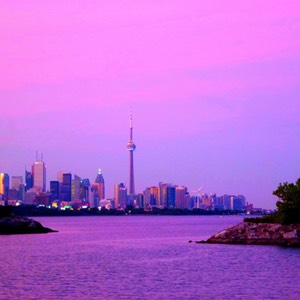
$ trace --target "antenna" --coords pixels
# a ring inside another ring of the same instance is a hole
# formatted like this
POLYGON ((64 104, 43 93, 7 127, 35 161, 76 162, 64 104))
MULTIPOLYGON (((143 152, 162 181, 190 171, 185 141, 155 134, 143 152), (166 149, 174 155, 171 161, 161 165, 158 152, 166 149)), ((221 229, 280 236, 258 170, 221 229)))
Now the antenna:
POLYGON ((132 142, 133 138, 133 131, 132 118, 133 120, 132 113, 132 108, 130 108, 130 139, 132 142))
POLYGON ((36 150, 36 162, 38 159, 38 150, 36 150))
POLYGON ((130 154, 129 159, 130 157, 129 172, 129 183, 130 185, 129 190, 129 194, 131 195, 135 195, 134 181, 134 177, 133 158, 133 151, 135 151, 136 146, 133 141, 133 129, 132 120, 133 118, 132 113, 132 109, 130 106, 130 139, 128 143, 127 144, 127 150, 128 150, 130 154))

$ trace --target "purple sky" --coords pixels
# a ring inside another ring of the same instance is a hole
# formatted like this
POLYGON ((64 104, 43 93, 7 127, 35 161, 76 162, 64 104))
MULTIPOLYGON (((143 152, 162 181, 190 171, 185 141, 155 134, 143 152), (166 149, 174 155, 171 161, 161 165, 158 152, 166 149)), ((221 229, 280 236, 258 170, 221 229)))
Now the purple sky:
POLYGON ((132 106, 134 116, 135 166, 136 189, 139 193, 147 186, 156 185, 161 181, 187 186, 191 191, 203 186, 203 192, 222 194, 242 194, 257 207, 274 208, 276 199, 272 194, 279 182, 294 181, 299 177, 300 129, 300 2, 289 0, 218 1, 214 0, 179 1, 175 0, 159 1, 38 1, 12 1, 0 0, 0 126, 1 152, 0 171, 15 175, 23 175, 25 164, 29 169, 35 158, 36 149, 43 153, 47 166, 47 180, 55 180, 57 171, 63 170, 95 180, 98 166, 102 168, 106 183, 107 197, 113 197, 113 184, 123 182, 128 185, 129 154, 126 150, 129 134, 129 113, 132 106))

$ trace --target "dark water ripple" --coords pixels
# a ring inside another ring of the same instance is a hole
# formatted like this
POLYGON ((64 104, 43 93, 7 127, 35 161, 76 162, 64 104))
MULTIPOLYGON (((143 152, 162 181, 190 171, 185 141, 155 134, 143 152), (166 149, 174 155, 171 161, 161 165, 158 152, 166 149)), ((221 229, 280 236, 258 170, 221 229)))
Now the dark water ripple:
POLYGON ((189 240, 202 240, 223 229, 240 221, 242 217, 232 216, 225 217, 209 216, 123 216, 119 217, 67 217, 37 218, 42 224, 60 232, 44 235, 30 235, 0 236, 0 299, 211 299, 300 299, 300 249, 263 246, 212 245, 188 243, 189 240))

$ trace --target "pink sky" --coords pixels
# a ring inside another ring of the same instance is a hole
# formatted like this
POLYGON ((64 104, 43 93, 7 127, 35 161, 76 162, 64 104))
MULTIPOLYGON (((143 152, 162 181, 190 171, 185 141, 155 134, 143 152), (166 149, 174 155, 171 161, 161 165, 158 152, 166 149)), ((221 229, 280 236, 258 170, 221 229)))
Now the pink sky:
POLYGON ((136 190, 140 192, 146 187, 163 181, 186 186, 192 191, 203 185, 203 192, 222 194, 244 194, 249 201, 260 207, 274 207, 276 199, 271 194, 280 181, 294 181, 299 177, 300 129, 300 1, 281 1, 93 1, 0 1, 0 122, 1 152, 0 171, 23 176, 24 164, 29 168, 35 158, 36 149, 43 152, 48 167, 47 180, 56 180, 56 171, 65 170, 93 180, 100 166, 103 170, 108 198, 113 196, 113 183, 128 182, 128 154, 125 147, 129 136, 128 121, 131 106, 134 113, 134 139, 137 145, 135 156, 136 190))

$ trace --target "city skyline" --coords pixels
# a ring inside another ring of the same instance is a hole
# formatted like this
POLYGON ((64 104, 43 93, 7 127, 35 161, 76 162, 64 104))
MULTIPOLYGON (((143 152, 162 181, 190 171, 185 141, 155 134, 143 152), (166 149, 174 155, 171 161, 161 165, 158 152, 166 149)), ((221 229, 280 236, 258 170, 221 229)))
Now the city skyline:
POLYGON ((50 180, 50 188, 45 190, 46 169, 43 160, 37 158, 32 167, 32 172, 25 170, 25 181, 22 176, 10 176, 6 173, 0 173, 0 205, 13 205, 11 206, 28 205, 44 206, 51 208, 63 210, 68 209, 76 209, 97 208, 101 210, 103 206, 107 209, 123 210, 130 207, 147 211, 154 209, 179 209, 186 210, 201 209, 205 211, 219 211, 230 210, 251 213, 267 213, 271 210, 254 207, 252 203, 249 203, 244 195, 236 195, 230 194, 218 195, 215 193, 200 193, 201 188, 196 191, 189 191, 188 187, 159 181, 158 186, 150 186, 134 194, 130 193, 126 186, 122 183, 114 185, 114 198, 109 199, 105 197, 105 181, 100 168, 94 181, 87 178, 82 178, 76 174, 66 172, 58 171, 56 180, 50 180))
MULTIPOLYGON (((282 181, 294 182, 299 178, 300 126, 299 82, 300 78, 300 2, 295 0, 277 1, 270 8, 270 1, 194 1, 168 1, 161 3, 120 1, 76 3, 70 7, 66 2, 40 3, 35 0, 27 2, 17 0, 13 2, 1 1, 0 17, 3 23, 0 29, 1 46, 0 51, 0 130, 1 150, 0 171, 15 176, 24 174, 25 165, 31 166, 36 149, 43 153, 47 168, 47 180, 55 177, 58 170, 68 170, 85 178, 92 178, 99 167, 104 171, 107 188, 122 182, 129 188, 128 167, 128 154, 125 146, 128 141, 128 113, 133 108, 135 129, 134 140, 138 148, 134 155, 135 190, 140 191, 161 181, 175 183, 197 190, 202 185, 205 192, 244 194, 256 207, 274 208, 277 198, 271 194, 282 181)), ((107 191, 107 197, 113 197, 113 187, 107 191)))
MULTIPOLYGON (((119 184, 115 183, 113 187, 113 197, 109 198, 105 198, 105 184, 101 168, 98 168, 98 173, 94 181, 90 181, 90 178, 83 178, 69 171, 58 171, 56 180, 50 180, 48 190, 46 179, 46 165, 43 159, 43 153, 39 154, 36 150, 36 160, 33 162, 30 173, 25 166, 25 180, 23 184, 23 176, 12 176, 10 181, 9 179, 5 181, 3 176, 9 177, 8 173, 0 173, 0 177, 3 177, 0 182, 0 195, 6 206, 9 199, 15 203, 20 200, 25 204, 45 204, 56 207, 62 205, 62 207, 69 207, 71 202, 74 206, 85 207, 87 202, 93 207, 100 207, 101 201, 110 207, 123 209, 128 205, 138 208, 150 209, 151 207, 188 209, 199 208, 212 210, 215 209, 248 210, 253 210, 253 204, 247 202, 244 195, 225 194, 220 197, 216 197, 216 193, 211 192, 209 198, 207 193, 200 194, 201 187, 195 191, 189 191, 188 187, 166 182, 160 181, 158 186, 147 186, 141 191, 135 192, 133 153, 137 147, 133 141, 133 123, 132 108, 131 108, 129 120, 129 140, 126 148, 129 152, 129 183, 128 190, 124 183, 119 184), (4 193, 4 184, 7 190, 4 193)), ((259 210, 262 208, 255 208, 259 210)))

